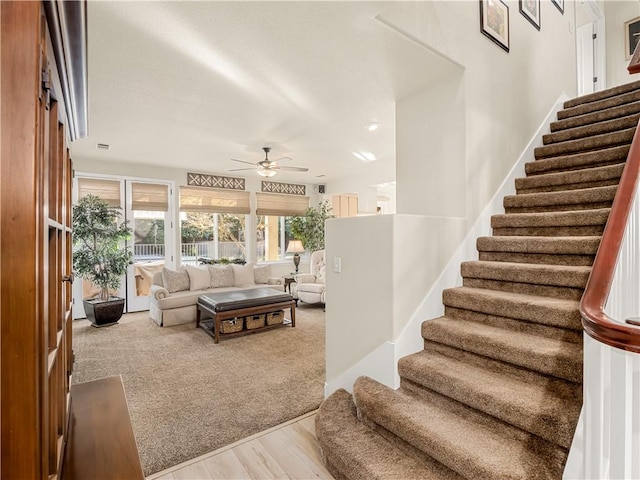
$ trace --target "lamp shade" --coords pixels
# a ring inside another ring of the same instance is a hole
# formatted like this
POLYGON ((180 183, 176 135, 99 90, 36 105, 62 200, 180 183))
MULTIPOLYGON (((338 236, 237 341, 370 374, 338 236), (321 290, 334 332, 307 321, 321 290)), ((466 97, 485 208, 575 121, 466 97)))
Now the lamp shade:
POLYGON ((290 240, 288 243, 287 250, 286 248, 286 253, 300 253, 304 252, 304 248, 301 241, 299 240, 290 240))

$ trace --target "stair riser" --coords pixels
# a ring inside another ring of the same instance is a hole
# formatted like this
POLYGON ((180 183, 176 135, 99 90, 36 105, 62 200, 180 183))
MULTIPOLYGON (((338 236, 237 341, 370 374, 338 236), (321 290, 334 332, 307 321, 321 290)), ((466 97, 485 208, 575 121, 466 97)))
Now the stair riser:
POLYGON ((585 152, 594 151, 630 144, 633 138, 635 132, 635 128, 613 133, 591 137, 581 140, 564 142, 548 146, 537 147, 534 151, 534 157, 538 160, 552 157, 563 156, 585 152))
POLYGON ((640 91, 634 91, 629 93, 603 100, 580 105, 559 111, 557 115, 558 120, 561 120, 603 110, 638 101, 640 100, 640 91))
MULTIPOLYGON (((453 347, 437 343, 431 342, 424 340, 424 349, 427 355, 436 354, 451 358, 464 364, 475 365, 493 372, 498 372, 507 376, 512 377, 520 381, 551 388, 557 394, 569 398, 576 398, 581 399, 583 388, 582 383, 577 383, 560 380, 534 372, 528 369, 502 362, 453 347)), ((399 372, 401 369, 402 365, 411 355, 399 360, 399 372)), ((413 355, 422 354, 419 352, 413 355)))
POLYGON ((564 130, 578 128, 587 125, 612 120, 623 117, 640 113, 640 102, 635 102, 633 103, 607 109, 592 113, 556 121, 550 124, 550 130, 552 133, 559 132, 564 130))
POLYGON ((636 82, 631 82, 621 85, 609 89, 587 94, 567 100, 563 104, 563 108, 566 109, 601 100, 614 97, 639 90, 640 90, 640 81, 634 81, 636 82))
POLYGON ((584 291, 584 288, 578 288, 558 287, 542 285, 537 285, 525 283, 520 283, 505 281, 471 278, 467 278, 463 279, 463 286, 508 292, 567 299, 576 300, 580 300, 584 291))
POLYGON ((569 155, 533 161, 525 164, 525 171, 527 175, 531 175, 564 172, 571 172, 588 168, 599 167, 614 165, 625 162, 630 148, 629 145, 623 145, 606 150, 569 155))
MULTIPOLYGON (((446 369, 437 365, 427 365, 417 369, 413 368, 411 363, 399 363, 399 372, 403 389, 414 388, 424 388, 457 401, 462 404, 515 426, 565 448, 569 448, 573 437, 572 429, 579 415, 581 403, 581 392, 576 392, 576 397, 571 403, 567 400, 562 409, 561 415, 538 415, 529 411, 519 409, 500 396, 490 393, 480 392, 474 387, 472 378, 469 382, 460 381, 458 376, 450 376, 446 369)), ((553 382, 551 382, 547 398, 555 398, 556 404, 558 400, 552 392, 553 382)), ((491 377, 486 381, 492 381, 491 377)))
POLYGON ((526 195, 509 195, 504 197, 503 201, 503 205, 507 213, 526 213, 540 211, 550 212, 557 211, 584 210, 593 210, 601 208, 610 208, 617 190, 617 185, 594 188, 584 190, 543 193, 537 193, 526 195))
POLYGON ((547 205, 523 207, 505 207, 505 213, 509 214, 518 213, 533 213, 556 212, 565 211, 588 210, 607 208, 611 208, 612 200, 609 201, 566 205, 547 205))
POLYGON ((591 136, 604 134, 626 129, 637 126, 640 115, 631 115, 621 118, 565 130, 544 135, 542 139, 544 146, 567 141, 583 139, 591 136))
POLYGON ((576 330, 561 328, 504 317, 453 307, 445 307, 444 311, 446 316, 463 320, 472 321, 505 329, 543 337, 552 338, 573 343, 582 343, 583 339, 583 333, 576 330))
MULTIPOLYGON (((542 295, 556 297, 565 289, 581 291, 586 285, 590 272, 589 268, 568 268, 564 269, 556 267, 519 265, 484 263, 477 261, 462 262, 461 269, 461 275, 464 281, 483 282, 497 282, 507 284, 512 283, 523 286, 516 288, 538 287, 555 289, 552 295, 542 295)), ((503 288, 492 288, 486 287, 491 290, 503 290, 503 288)))
POLYGON ((479 259, 485 261, 493 261, 517 263, 524 263, 573 266, 592 266, 595 256, 593 255, 557 255, 513 252, 481 252, 479 254, 479 259))
POLYGON ((545 325, 582 331, 581 318, 577 304, 573 310, 573 304, 564 302, 553 304, 541 303, 524 305, 513 299, 506 299, 466 292, 456 288, 451 288, 443 291, 443 304, 447 307, 451 307, 483 313, 490 315, 499 316, 545 325))
POLYGON ((546 237, 559 236, 590 236, 601 235, 604 229, 604 225, 594 225, 590 226, 583 226, 569 227, 565 226, 557 227, 535 227, 493 228, 493 236, 542 236, 546 237))
POLYGON ((531 238, 512 238, 486 237, 479 237, 476 241, 476 248, 481 252, 496 252, 507 253, 553 255, 581 255, 594 256, 596 253, 601 240, 599 236, 588 238, 555 238, 551 239, 535 237, 531 238))
POLYGON ((509 363, 513 365, 531 369, 542 374, 549 375, 574 382, 580 382, 582 378, 582 356, 573 357, 569 355, 563 355, 559 352, 545 356, 529 352, 526 356, 519 350, 508 345, 496 344, 489 338, 478 336, 469 336, 465 338, 452 338, 449 331, 432 322, 424 322, 422 330, 423 339, 430 341, 456 347, 497 360, 509 363))
POLYGON ((517 194, 521 194, 544 193, 577 190, 588 188, 604 187, 618 185, 620 176, 614 178, 590 182, 565 184, 549 185, 544 185, 528 188, 518 188, 516 185, 516 190, 517 194))

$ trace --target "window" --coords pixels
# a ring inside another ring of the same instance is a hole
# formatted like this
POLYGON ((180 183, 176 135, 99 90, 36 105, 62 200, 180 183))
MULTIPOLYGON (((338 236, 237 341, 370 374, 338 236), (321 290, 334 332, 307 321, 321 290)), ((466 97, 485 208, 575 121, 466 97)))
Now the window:
POLYGON ((238 258, 246 258, 245 227, 245 215, 192 212, 180 212, 181 236, 181 261, 183 265, 190 264, 194 265, 198 263, 198 258, 218 259, 225 258, 233 259, 238 258))
POLYGON ((197 264, 199 258, 219 259, 224 258, 246 258, 245 224, 247 215, 250 211, 249 202, 249 192, 241 191, 191 187, 180 187, 181 264, 197 264))
POLYGON ((286 254, 286 248, 289 240, 293 239, 289 226, 289 219, 292 217, 279 216, 257 215, 257 261, 274 261, 283 260, 286 258, 292 258, 294 254, 286 254))
POLYGON ((289 240, 293 239, 290 232, 289 219, 295 215, 303 215, 309 207, 309 198, 305 196, 257 193, 257 261, 275 261, 293 258, 293 254, 286 254, 286 250, 289 240))

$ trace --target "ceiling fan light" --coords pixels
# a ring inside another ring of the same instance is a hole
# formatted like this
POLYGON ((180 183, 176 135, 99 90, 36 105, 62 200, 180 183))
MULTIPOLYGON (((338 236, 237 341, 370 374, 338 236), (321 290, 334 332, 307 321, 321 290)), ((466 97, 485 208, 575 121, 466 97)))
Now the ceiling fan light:
POLYGON ((275 175, 276 175, 277 172, 275 170, 267 169, 258 169, 257 171, 258 175, 262 176, 263 177, 271 177, 275 175))

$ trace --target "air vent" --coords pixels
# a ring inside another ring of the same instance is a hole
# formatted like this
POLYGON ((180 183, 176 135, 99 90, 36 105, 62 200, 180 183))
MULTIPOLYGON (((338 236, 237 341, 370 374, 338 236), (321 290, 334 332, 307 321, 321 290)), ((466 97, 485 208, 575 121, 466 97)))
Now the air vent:
POLYGON ((110 146, 107 144, 101 143, 97 143, 96 145, 97 149, 109 150, 110 146))

